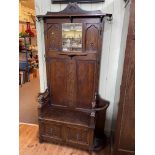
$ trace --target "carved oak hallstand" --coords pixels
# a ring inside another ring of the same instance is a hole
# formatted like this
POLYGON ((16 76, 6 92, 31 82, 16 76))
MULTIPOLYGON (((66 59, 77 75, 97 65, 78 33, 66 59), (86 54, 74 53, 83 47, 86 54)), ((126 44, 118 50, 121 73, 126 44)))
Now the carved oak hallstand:
POLYGON ((40 93, 38 97, 39 107, 39 136, 40 142, 47 142, 67 145, 90 151, 90 153, 94 150, 102 148, 105 141, 104 130, 104 126, 106 110, 110 102, 101 99, 98 93, 99 81, 100 61, 102 49, 102 42, 105 18, 110 20, 112 16, 111 14, 105 14, 100 11, 84 11, 75 3, 70 3, 63 11, 57 12, 49 12, 45 15, 41 15, 37 16, 38 20, 43 19, 44 21, 45 51, 47 82, 48 88, 44 93, 40 93))

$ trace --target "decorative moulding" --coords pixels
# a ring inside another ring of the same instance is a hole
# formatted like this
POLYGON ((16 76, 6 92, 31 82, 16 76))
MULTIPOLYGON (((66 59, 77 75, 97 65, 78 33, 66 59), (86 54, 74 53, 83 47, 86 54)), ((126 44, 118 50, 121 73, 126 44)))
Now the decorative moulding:
POLYGON ((87 11, 80 8, 77 3, 69 3, 65 9, 59 12, 47 12, 46 15, 38 15, 37 17, 38 19, 42 18, 46 19, 44 18, 58 17, 62 18, 63 17, 67 17, 71 18, 71 22, 72 20, 72 18, 81 17, 95 17, 99 18, 97 17, 101 18, 101 23, 104 17, 107 17, 107 20, 112 20, 112 14, 103 13, 101 10, 91 11, 87 11))

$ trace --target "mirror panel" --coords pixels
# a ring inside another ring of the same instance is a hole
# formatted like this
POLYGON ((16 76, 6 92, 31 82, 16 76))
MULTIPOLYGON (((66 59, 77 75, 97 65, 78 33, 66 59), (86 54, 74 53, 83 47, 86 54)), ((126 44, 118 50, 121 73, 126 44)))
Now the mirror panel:
POLYGON ((62 51, 65 52, 82 52, 82 23, 63 23, 62 26, 62 51))

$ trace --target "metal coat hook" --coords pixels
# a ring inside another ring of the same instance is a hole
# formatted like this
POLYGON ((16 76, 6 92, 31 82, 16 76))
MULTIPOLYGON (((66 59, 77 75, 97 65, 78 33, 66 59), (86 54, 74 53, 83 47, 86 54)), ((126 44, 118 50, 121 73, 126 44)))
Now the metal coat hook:
POLYGON ((36 17, 36 22, 40 22, 42 19, 43 18, 36 17))
POLYGON ((112 14, 106 14, 107 20, 108 21, 112 21, 113 19, 112 14))
POLYGON ((126 1, 124 8, 126 8, 131 0, 126 0, 125 3, 126 1))
POLYGON ((106 14, 106 18, 105 18, 111 25, 111 23, 113 19, 113 18, 112 14, 106 14))
POLYGON ((100 20, 102 21, 100 21, 102 24, 103 19, 107 19, 106 20, 111 22, 113 18, 112 19, 112 14, 105 14, 105 16, 101 16, 100 20))

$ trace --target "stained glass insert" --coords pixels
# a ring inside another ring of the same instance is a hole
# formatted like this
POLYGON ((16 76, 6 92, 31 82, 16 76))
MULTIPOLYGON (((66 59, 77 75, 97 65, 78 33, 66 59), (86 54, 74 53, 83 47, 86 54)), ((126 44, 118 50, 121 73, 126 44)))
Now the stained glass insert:
POLYGON ((62 48, 63 52, 82 52, 82 23, 63 23, 62 26, 62 48))

